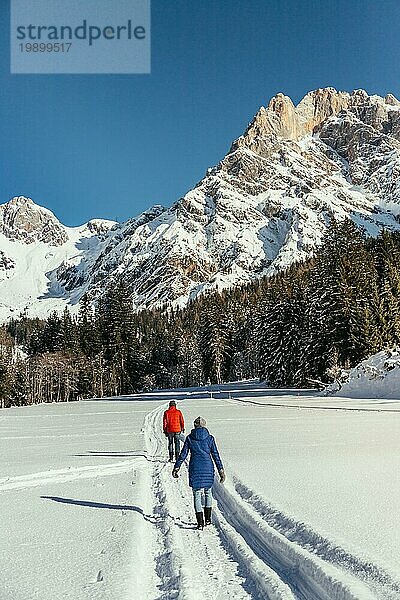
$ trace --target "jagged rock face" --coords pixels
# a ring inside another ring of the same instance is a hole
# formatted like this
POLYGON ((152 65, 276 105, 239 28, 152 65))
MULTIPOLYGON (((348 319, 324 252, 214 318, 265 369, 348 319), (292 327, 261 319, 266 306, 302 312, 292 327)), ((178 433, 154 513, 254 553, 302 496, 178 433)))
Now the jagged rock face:
POLYGON ((324 88, 308 93, 296 107, 296 112, 299 124, 300 136, 314 132, 318 126, 328 118, 348 108, 351 96, 345 92, 338 92, 333 88, 324 88))
POLYGON ((398 130, 400 115, 399 111, 400 103, 393 95, 389 94, 384 98, 377 96, 370 96, 363 90, 357 90, 350 94, 346 92, 338 92, 333 88, 325 88, 309 92, 295 108, 290 98, 278 93, 270 102, 267 108, 261 107, 255 117, 241 137, 232 144, 231 152, 241 146, 245 146, 256 153, 263 155, 267 146, 276 141, 276 137, 286 140, 298 141, 308 134, 317 132, 320 125, 332 116, 338 115, 342 111, 348 111, 354 114, 364 125, 369 125, 382 132, 392 135, 394 130, 398 130))
MULTIPOLYGON (((89 222, 79 234, 79 253, 74 245, 60 258, 49 258, 46 267, 47 292, 39 302, 77 305, 83 293, 87 292, 94 300, 121 279, 129 286, 136 308, 147 307, 166 302, 182 304, 202 293, 236 284, 269 274, 309 255, 320 243, 332 214, 338 218, 351 217, 357 225, 370 235, 377 235, 382 228, 399 229, 400 195, 400 102, 389 93, 386 97, 370 96, 364 91, 341 92, 326 87, 309 93, 295 106, 288 96, 279 94, 258 111, 242 136, 234 141, 227 155, 191 190, 168 209, 158 206, 123 224, 89 222)), ((14 213, 15 209, 5 204, 0 222, 3 232, 9 239, 16 229, 21 237, 48 236, 49 226, 32 227, 21 217, 23 225, 6 229, 4 213, 14 213)), ((47 243, 52 245, 58 238, 53 232, 47 243)), ((14 256, 5 248, 6 257, 14 256)))
POLYGON ((96 296, 103 288, 121 277, 131 287, 136 306, 143 307, 170 301, 184 302, 200 293, 272 273, 296 260, 306 257, 320 243, 332 213, 341 218, 349 214, 367 233, 376 234, 383 227, 397 229, 399 225, 394 215, 384 209, 400 207, 400 193, 398 189, 399 143, 391 134, 399 116, 400 103, 393 97, 379 98, 358 90, 350 94, 329 88, 308 93, 296 107, 286 95, 278 94, 266 108, 261 108, 242 136, 232 144, 230 152, 216 167, 209 169, 203 180, 170 208, 122 233, 122 240, 117 243, 111 240, 93 265, 87 265, 85 271, 90 273, 88 289, 96 296))
POLYGON ((86 226, 90 234, 97 235, 101 235, 109 231, 113 227, 115 226, 115 222, 106 220, 98 219, 92 219, 87 222, 86 226))
POLYGON ((5 205, 0 206, 0 230, 7 238, 29 244, 36 242, 43 242, 55 246, 59 246, 67 241, 67 236, 65 230, 51 212, 36 205, 31 199, 20 196, 14 198, 5 205))
POLYGON ((278 138, 297 141, 306 135, 315 131, 318 126, 329 117, 349 107, 351 95, 345 92, 338 92, 332 88, 326 88, 311 92, 304 97, 299 104, 295 107, 290 98, 280 93, 275 96, 269 103, 267 108, 261 107, 255 117, 241 137, 233 143, 231 151, 237 150, 241 145, 262 156, 268 156, 267 148, 275 145, 278 138))

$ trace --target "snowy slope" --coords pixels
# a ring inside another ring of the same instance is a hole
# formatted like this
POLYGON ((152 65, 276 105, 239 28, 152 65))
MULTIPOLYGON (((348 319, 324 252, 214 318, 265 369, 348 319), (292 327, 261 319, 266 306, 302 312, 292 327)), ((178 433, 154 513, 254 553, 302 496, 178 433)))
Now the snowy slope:
POLYGON ((70 228, 62 225, 50 211, 37 205, 30 199, 23 197, 16 197, 0 208, 0 322, 11 316, 16 317, 27 308, 30 316, 46 316, 53 310, 63 311, 67 301, 74 305, 83 293, 82 289, 75 288, 75 293, 69 294, 60 281, 52 275, 55 270, 80 264, 83 255, 96 254, 100 245, 100 241, 115 224, 111 221, 95 219, 79 227, 70 228))
POLYGON ((399 177, 400 157, 399 128, 400 104, 392 97, 369 96, 361 90, 348 94, 328 88, 309 93, 296 108, 288 97, 278 94, 266 108, 261 108, 243 135, 235 141, 226 157, 216 166, 208 170, 203 180, 172 206, 123 237, 120 243, 109 245, 95 265, 88 263, 86 267, 94 294, 122 276, 131 289, 136 306, 143 307, 166 301, 175 301, 181 304, 207 290, 229 286, 271 273, 307 256, 320 242, 332 213, 339 219, 349 215, 368 235, 376 235, 382 227, 399 229, 396 218, 400 205, 399 177))
MULTIPOLYGON (((23 302, 33 314, 48 313, 50 307, 76 303, 85 291, 94 299, 121 279, 131 288, 135 307, 146 307, 168 302, 182 304, 201 293, 247 281, 269 274, 309 255, 320 242, 332 215, 341 218, 348 216, 369 235, 376 235, 383 227, 393 230, 400 229, 400 103, 390 94, 383 98, 358 89, 350 94, 325 87, 309 93, 295 107, 288 96, 277 94, 266 107, 261 107, 242 136, 235 140, 226 156, 191 190, 168 209, 156 205, 138 217, 113 227, 88 248, 76 242, 73 232, 62 226, 51 213, 30 207, 32 224, 27 225, 26 208, 13 201, 0 207, 0 230, 8 240, 24 244, 17 252, 29 254, 32 243, 41 242, 65 249, 68 259, 45 260, 37 273, 41 281, 38 289, 29 280, 23 302)), ((14 257, 6 242, 0 238, 0 272, 11 274, 14 257)), ((7 290, 0 293, 4 316, 14 308, 14 296, 7 290)))
POLYGON ((391 351, 382 351, 368 358, 352 369, 348 372, 344 373, 342 382, 336 382, 327 387, 326 393, 329 395, 356 398, 384 398, 400 400, 400 352, 396 350, 391 351))
POLYGON ((3 600, 25 599, 106 600, 228 599, 315 600, 396 600, 400 595, 399 529, 392 524, 399 522, 400 402, 376 402, 323 398, 296 390, 270 390, 253 383, 228 385, 210 390, 167 391, 116 399, 9 409, 0 412, 0 478, 2 549, 0 580, 3 600), (202 532, 194 531, 194 516, 185 465, 178 480, 172 480, 161 423, 162 412, 170 398, 176 398, 186 417, 188 430, 194 418, 203 414, 216 438, 227 474, 226 484, 215 484, 214 525, 202 532))

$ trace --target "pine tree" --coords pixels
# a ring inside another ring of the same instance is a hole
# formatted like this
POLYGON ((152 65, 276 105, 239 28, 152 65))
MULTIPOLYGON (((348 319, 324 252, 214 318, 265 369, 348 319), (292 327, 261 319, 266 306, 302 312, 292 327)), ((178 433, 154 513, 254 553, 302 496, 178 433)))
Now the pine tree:
POLYGON ((95 357, 101 350, 101 338, 98 327, 98 323, 95 317, 94 311, 91 305, 88 295, 84 294, 80 303, 77 326, 79 345, 82 352, 88 357, 95 357))
POLYGON ((299 385, 304 382, 305 374, 303 368, 303 348, 302 344, 305 315, 305 302, 299 297, 288 297, 278 301, 266 303, 264 307, 264 317, 261 322, 259 334, 260 340, 260 353, 261 377, 274 386, 299 385))
POLYGON ((9 407, 12 403, 12 370, 13 372, 12 364, 13 342, 12 338, 4 327, 0 327, 0 407, 2 408, 9 407))
POLYGON ((42 334, 39 338, 39 352, 54 352, 62 349, 64 341, 63 337, 62 320, 55 310, 49 316, 45 324, 42 334))
POLYGON ((312 373, 319 378, 324 378, 327 372, 356 363, 376 348, 378 338, 376 321, 374 315, 378 300, 376 272, 362 235, 349 219, 339 222, 333 219, 318 254, 312 271, 309 290, 308 317, 310 331, 307 352, 312 373))
POLYGON ((76 324, 72 317, 70 312, 66 306, 62 315, 61 324, 62 346, 63 351, 77 351, 79 342, 76 328, 76 324))
POLYGON ((379 299, 378 316, 380 336, 380 347, 391 346, 400 344, 400 244, 397 243, 397 236, 386 231, 383 231, 374 244, 372 250, 374 255, 377 273, 379 290, 379 299))
POLYGON ((207 305, 201 316, 198 335, 198 341, 203 363, 203 374, 204 380, 219 384, 225 380, 230 349, 229 345, 230 335, 228 320, 225 315, 220 297, 216 295, 207 305))
POLYGON ((13 365, 12 376, 12 401, 13 405, 18 406, 28 405, 32 403, 30 387, 30 377, 29 379, 30 367, 29 360, 20 358, 16 360, 13 365))

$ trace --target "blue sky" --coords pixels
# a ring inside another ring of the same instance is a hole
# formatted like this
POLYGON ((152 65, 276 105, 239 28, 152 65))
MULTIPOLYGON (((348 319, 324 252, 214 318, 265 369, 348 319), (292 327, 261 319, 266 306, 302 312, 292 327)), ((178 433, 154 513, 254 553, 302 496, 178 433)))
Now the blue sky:
POLYGON ((234 138, 240 135, 259 107, 281 90, 296 102, 309 90, 329 85, 344 90, 363 88, 370 92, 384 95, 389 91, 400 97, 400 5, 397 0, 247 0, 152 0, 152 74, 145 75, 9 75, 9 9, 7 0, 0 0, 0 204, 15 195, 26 195, 54 211, 65 224, 76 225, 94 217, 124 220, 159 202, 168 206, 201 179, 207 168, 223 157, 234 138))

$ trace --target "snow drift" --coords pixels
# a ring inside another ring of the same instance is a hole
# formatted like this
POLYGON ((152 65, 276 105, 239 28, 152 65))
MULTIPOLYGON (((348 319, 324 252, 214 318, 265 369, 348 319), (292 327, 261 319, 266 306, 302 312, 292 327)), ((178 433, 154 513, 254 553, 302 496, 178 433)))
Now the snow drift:
POLYGON ((326 391, 328 395, 357 398, 371 398, 400 399, 400 351, 398 350, 380 352, 363 361, 354 368, 348 372, 344 382, 336 382, 328 387, 326 391))

